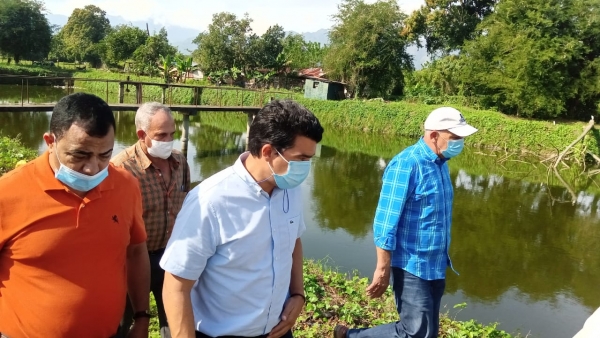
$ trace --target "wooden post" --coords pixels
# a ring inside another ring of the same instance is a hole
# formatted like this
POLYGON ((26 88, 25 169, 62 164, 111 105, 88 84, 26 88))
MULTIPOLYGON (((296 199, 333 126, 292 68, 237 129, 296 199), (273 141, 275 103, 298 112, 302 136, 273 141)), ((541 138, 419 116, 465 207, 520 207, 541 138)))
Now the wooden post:
POLYGON ((197 87, 193 88, 194 94, 193 104, 195 105, 199 105, 199 89, 200 88, 197 87))
POLYGON ((181 145, 181 151, 186 158, 187 158, 187 151, 188 147, 189 135, 190 113, 188 112, 182 112, 183 116, 183 128, 181 138, 182 147, 181 145))
POLYGON ((139 83, 137 84, 136 85, 136 103, 138 104, 142 104, 143 100, 142 91, 142 85, 143 84, 139 83))
POLYGON ((161 103, 164 104, 166 103, 166 91, 167 87, 163 86, 162 85, 162 90, 161 103))
POLYGON ((119 85, 119 103, 124 103, 124 86, 125 86, 123 82, 120 82, 119 85))
POLYGON ((21 106, 23 106, 24 102, 24 81, 22 78, 21 89, 21 106))
POLYGON ((108 105, 109 101, 109 82, 107 79, 106 84, 106 101, 105 101, 108 105))
POLYGON ((29 105, 29 79, 27 79, 27 84, 26 82, 27 90, 26 88, 27 94, 27 101, 29 105))

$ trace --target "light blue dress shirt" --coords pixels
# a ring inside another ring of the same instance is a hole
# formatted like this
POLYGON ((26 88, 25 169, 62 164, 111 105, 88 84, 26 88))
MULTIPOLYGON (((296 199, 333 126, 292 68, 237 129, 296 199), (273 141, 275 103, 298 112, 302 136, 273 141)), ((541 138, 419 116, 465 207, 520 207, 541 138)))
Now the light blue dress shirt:
POLYGON ((392 252, 392 266, 401 268, 418 277, 427 280, 444 279, 447 266, 453 267, 448 253, 451 237, 453 190, 447 160, 440 159, 421 138, 415 145, 408 147, 390 161, 384 173, 382 187, 373 226, 375 246, 392 252))
POLYGON ((234 165, 210 177, 190 191, 176 220, 173 232, 160 264, 164 270, 176 276, 190 280, 197 280, 191 292, 191 298, 195 322, 197 330, 210 336, 232 335, 255 336, 269 333, 279 322, 285 301, 288 297, 291 277, 292 255, 296 240, 305 230, 302 212, 301 187, 285 191, 275 188, 271 196, 264 192, 247 171, 243 163, 250 153, 243 153, 234 165))

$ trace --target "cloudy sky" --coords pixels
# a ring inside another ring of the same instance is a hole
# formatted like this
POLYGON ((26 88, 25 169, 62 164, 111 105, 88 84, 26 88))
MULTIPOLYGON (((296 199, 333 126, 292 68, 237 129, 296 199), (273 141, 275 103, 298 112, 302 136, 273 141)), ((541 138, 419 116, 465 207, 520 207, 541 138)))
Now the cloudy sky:
MULTIPOLYGON (((286 31, 311 32, 324 28, 328 28, 332 25, 331 16, 336 13, 339 0, 199 0, 57 0, 45 0, 46 8, 50 13, 69 16, 75 8, 81 8, 89 4, 93 4, 105 10, 109 15, 120 16, 130 21, 151 20, 160 25, 176 25, 196 29, 202 31, 206 29, 214 13, 226 11, 241 16, 247 12, 254 21, 252 27, 256 33, 261 34, 271 25, 280 24, 286 31)), ((405 12, 409 13, 423 4, 425 0, 398 0, 399 5, 405 12)), ((376 2, 373 0, 365 0, 369 2, 376 2)))

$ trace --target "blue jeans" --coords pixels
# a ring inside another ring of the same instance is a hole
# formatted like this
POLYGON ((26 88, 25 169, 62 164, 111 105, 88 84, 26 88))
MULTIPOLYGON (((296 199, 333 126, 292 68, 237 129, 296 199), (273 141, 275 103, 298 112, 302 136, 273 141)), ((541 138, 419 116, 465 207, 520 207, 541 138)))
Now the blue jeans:
POLYGON ((392 267, 392 286, 394 293, 397 309, 400 316, 400 321, 371 328, 355 329, 348 330, 347 338, 435 338, 438 336, 439 324, 439 311, 442 297, 445 287, 445 279, 429 281, 419 278, 400 268, 392 267))

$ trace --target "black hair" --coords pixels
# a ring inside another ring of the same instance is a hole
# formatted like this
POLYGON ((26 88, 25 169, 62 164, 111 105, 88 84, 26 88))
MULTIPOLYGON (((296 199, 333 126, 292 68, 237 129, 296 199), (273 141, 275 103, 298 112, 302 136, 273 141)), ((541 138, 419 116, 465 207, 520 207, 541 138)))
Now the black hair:
POLYGON ((54 134, 57 139, 60 139, 67 130, 75 123, 85 131, 89 136, 101 138, 108 134, 111 126, 116 133, 116 125, 113 113, 107 103, 97 96, 81 92, 62 97, 54 107, 50 122, 50 132, 54 134))
POLYGON ((266 144, 270 144, 279 151, 293 147, 295 140, 297 136, 304 136, 318 143, 321 141, 324 130, 316 116, 303 106, 296 102, 291 100, 273 100, 262 108, 255 117, 250 127, 248 139, 248 149, 253 156, 260 157, 262 147, 266 144))

